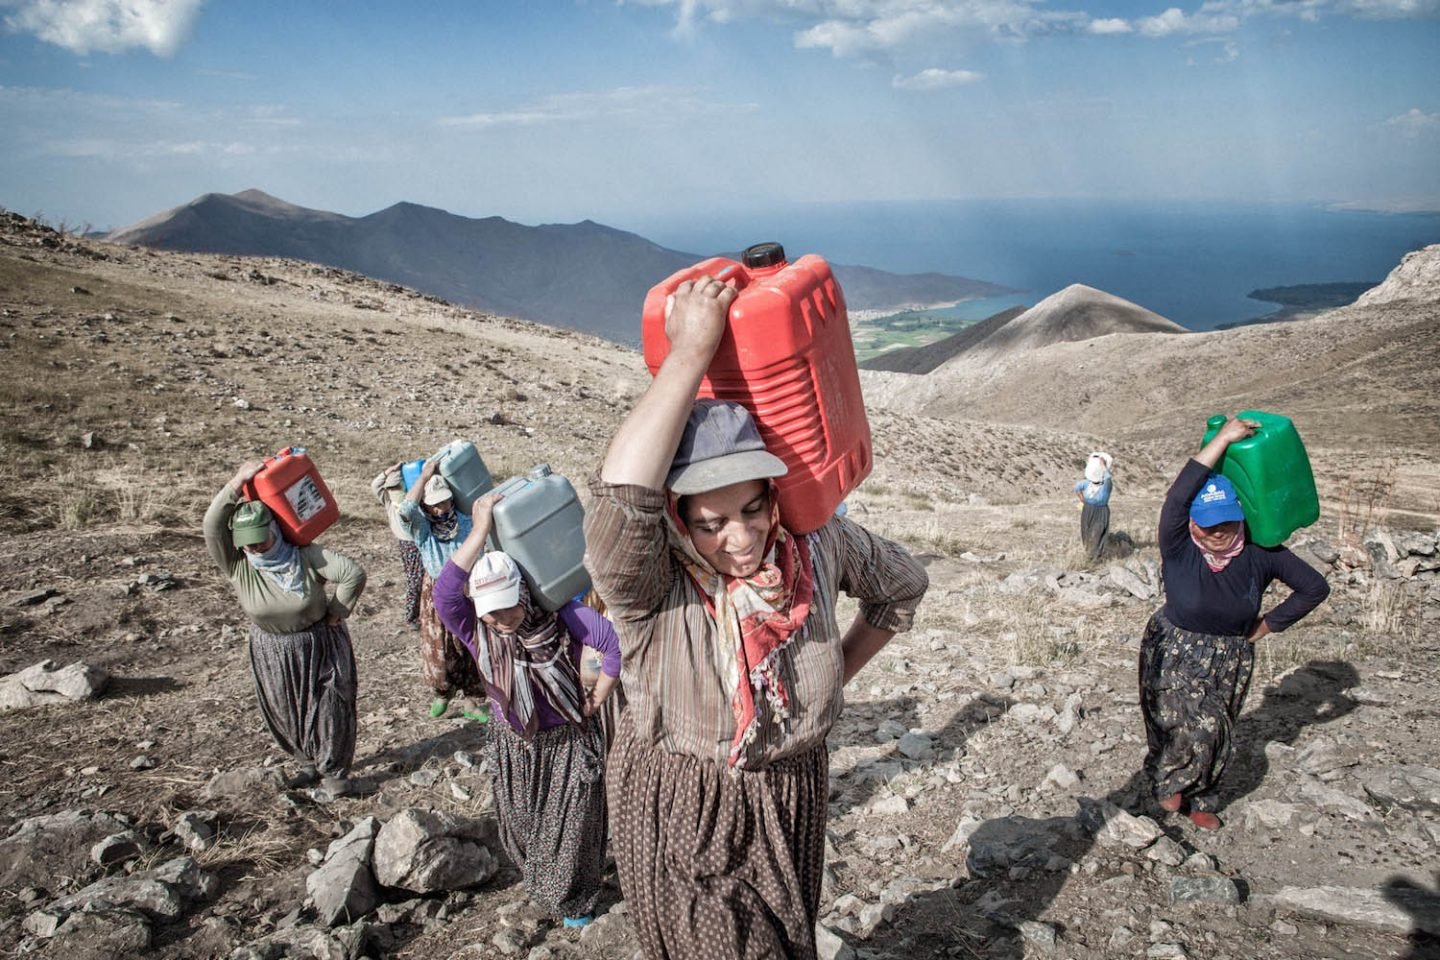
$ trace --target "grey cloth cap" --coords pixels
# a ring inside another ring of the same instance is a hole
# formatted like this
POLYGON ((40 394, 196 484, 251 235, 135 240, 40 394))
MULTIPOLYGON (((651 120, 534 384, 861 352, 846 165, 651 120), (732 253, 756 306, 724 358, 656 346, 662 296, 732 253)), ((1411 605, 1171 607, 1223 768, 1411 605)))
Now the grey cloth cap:
POLYGON ((681 496, 702 493, 745 481, 783 476, 789 471, 785 463, 768 451, 748 410, 738 403, 705 398, 696 401, 687 422, 667 478, 667 488, 681 496))

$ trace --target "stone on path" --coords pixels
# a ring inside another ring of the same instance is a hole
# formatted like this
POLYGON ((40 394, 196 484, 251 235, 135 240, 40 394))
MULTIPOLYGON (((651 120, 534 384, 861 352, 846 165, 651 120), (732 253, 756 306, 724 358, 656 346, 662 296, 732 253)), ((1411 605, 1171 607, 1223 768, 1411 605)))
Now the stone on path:
POLYGON ((58 669, 55 662, 47 659, 18 672, 0 678, 0 711, 19 709, 49 704, 92 700, 100 695, 108 684, 109 674, 104 669, 79 661, 58 669))
POLYGON ((15 889, 26 886, 48 886, 56 876, 77 875, 86 868, 89 850, 107 837, 129 831, 128 824, 107 813, 84 810, 69 810, 61 813, 32 817, 22 821, 9 836, 0 841, 0 888, 15 889))
POLYGON ((1262 898, 1269 904, 1329 920, 1357 924, 1406 934, 1416 930, 1440 937, 1440 901, 1429 891, 1405 887, 1392 887, 1381 890, 1335 886, 1308 888, 1285 886, 1277 893, 1262 898))
POLYGON ((460 889, 485 882, 499 869, 499 862, 494 851, 499 848, 498 829, 492 820, 466 818, 440 811, 409 807, 399 812, 380 829, 374 848, 374 869, 377 880, 383 885, 421 893, 460 889))
POLYGON ((1169 896, 1169 901, 1172 905, 1193 902, 1212 904, 1239 904, 1242 900, 1239 887, 1234 881, 1223 877, 1178 877, 1172 880, 1169 896))
POLYGON ((375 908, 382 898, 371 868, 371 859, 376 838, 380 829, 379 821, 372 816, 364 818, 345 836, 331 843, 324 864, 306 878, 306 888, 315 906, 319 922, 327 927, 355 921, 375 908))
POLYGON ((277 792, 284 787, 284 777, 278 767, 252 767, 224 771, 213 776, 201 794, 206 800, 221 799, 250 800, 256 791, 264 793, 277 792))
POLYGON ((1379 803, 1390 806, 1399 806, 1410 810, 1440 812, 1440 769, 1416 764, 1399 764, 1364 771, 1358 776, 1365 791, 1379 803))
POLYGON ((1097 838, 1103 843, 1119 844, 1135 849, 1143 849, 1163 835, 1163 831, 1155 821, 1148 817, 1135 817, 1111 802, 1081 796, 1077 801, 1080 806, 1079 818, 1096 833, 1097 838))
POLYGON ((817 954, 819 960, 854 960, 856 953, 841 937, 822 924, 817 924, 815 931, 817 954))

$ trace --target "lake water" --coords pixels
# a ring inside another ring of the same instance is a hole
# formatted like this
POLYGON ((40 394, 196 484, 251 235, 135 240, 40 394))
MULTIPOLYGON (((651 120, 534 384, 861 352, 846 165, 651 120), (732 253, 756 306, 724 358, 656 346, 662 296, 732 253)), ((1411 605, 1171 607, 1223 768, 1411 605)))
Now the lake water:
POLYGON ((1197 203, 1149 204, 1062 200, 1004 200, 840 205, 799 205, 767 211, 764 215, 724 213, 683 223, 654 223, 629 227, 666 247, 705 254, 736 249, 761 240, 780 240, 792 256, 815 251, 838 263, 861 264, 901 273, 936 271, 989 281, 1018 289, 1021 294, 960 305, 953 314, 976 320, 1015 304, 1029 305, 1072 283, 1083 283, 1129 300, 1196 331, 1251 319, 1275 308, 1246 297, 1253 289, 1313 283, 1381 281, 1408 251, 1440 241, 1440 214, 1389 214, 1332 210, 1316 206, 1197 203))

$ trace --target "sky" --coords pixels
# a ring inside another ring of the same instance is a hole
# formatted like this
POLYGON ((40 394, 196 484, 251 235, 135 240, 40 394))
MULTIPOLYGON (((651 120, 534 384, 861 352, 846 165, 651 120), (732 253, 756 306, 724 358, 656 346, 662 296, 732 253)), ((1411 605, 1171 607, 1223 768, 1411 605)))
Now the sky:
POLYGON ((1063 198, 1307 203, 1373 210, 1440 210, 1440 0, 1215 0, 1179 7, 1162 0, 514 0, 313 3, 254 0, 0 0, 0 206, 57 223, 115 229, 208 193, 257 188, 296 204, 360 216, 406 200, 476 217, 496 215, 529 224, 592 219, 631 230, 778 203, 922 202, 982 198, 1063 198))

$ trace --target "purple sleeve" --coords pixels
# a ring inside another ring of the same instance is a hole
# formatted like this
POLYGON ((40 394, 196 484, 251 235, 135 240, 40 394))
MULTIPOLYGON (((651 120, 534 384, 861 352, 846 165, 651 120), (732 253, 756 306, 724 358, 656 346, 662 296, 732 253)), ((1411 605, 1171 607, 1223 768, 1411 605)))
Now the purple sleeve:
POLYGON ((569 601, 558 613, 575 641, 601 651, 603 660, 602 671, 607 676, 618 678, 622 671, 622 657, 618 637, 610 621, 591 608, 575 601, 569 601))
POLYGON ((1308 614, 1329 596, 1330 588, 1323 575, 1284 547, 1265 551, 1270 559, 1270 566, 1273 576, 1291 588, 1292 593, 1264 618, 1272 632, 1280 633, 1308 614))
POLYGON ((1158 543, 1162 554, 1168 554, 1190 545, 1189 528, 1189 508, 1192 500, 1211 471, 1203 464, 1192 458, 1187 461, 1169 490, 1161 509, 1158 536, 1158 543))
POLYGON ((464 592, 468 574, 452 561, 447 561, 434 587, 433 598, 436 611, 444 627, 461 640, 473 658, 475 654, 476 619, 473 605, 464 592))

